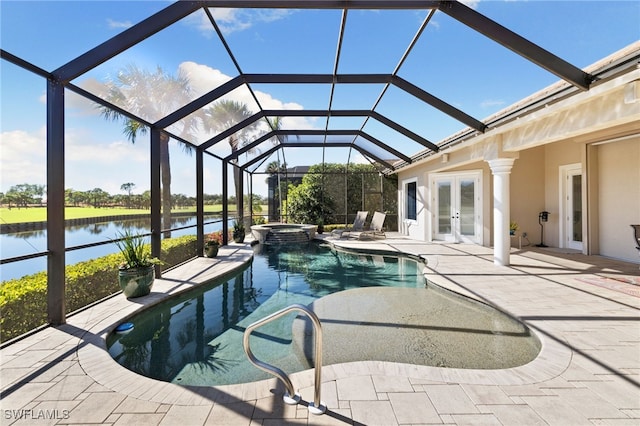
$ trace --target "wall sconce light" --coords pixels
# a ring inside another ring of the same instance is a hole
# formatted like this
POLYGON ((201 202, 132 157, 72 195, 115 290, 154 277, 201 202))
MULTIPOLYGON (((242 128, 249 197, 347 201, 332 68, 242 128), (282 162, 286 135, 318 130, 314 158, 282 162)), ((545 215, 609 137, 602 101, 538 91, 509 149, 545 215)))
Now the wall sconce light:
POLYGON ((539 213, 539 223, 541 227, 541 243, 535 246, 540 247, 548 247, 548 246, 544 244, 543 238, 544 232, 543 222, 548 222, 548 220, 549 212, 545 211, 543 211, 539 213))

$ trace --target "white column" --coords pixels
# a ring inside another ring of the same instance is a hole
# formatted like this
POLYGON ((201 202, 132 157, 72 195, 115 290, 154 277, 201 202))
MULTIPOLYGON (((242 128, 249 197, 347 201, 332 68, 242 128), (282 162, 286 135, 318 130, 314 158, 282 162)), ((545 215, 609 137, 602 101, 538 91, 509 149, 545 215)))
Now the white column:
POLYGON ((510 236, 509 232, 510 214, 510 172, 515 160, 514 158, 500 158, 488 161, 490 167, 493 175, 493 228, 494 250, 494 264, 507 267, 510 263, 510 236))

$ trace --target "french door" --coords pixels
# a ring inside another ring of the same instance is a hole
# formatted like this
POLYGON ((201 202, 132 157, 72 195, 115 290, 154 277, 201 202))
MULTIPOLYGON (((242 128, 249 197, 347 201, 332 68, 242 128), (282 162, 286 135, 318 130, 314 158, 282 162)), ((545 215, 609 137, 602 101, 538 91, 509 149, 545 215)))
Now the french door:
POLYGON ((481 171, 449 174, 434 174, 431 179, 432 209, 432 234, 434 240, 442 240, 448 242, 466 242, 482 244, 481 193, 481 171))
POLYGON ((561 212, 560 234, 562 243, 561 247, 569 248, 579 250, 583 250, 583 229, 582 194, 583 179, 581 165, 579 164, 574 164, 560 167, 560 180, 561 200, 560 204, 561 212))

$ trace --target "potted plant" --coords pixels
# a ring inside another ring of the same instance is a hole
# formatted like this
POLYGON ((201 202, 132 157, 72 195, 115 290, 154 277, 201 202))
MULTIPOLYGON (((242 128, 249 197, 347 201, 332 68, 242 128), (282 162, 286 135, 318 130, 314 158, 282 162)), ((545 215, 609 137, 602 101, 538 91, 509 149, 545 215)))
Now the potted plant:
POLYGON ((317 225, 317 233, 319 234, 323 234, 324 230, 324 221, 321 217, 320 219, 318 219, 316 223, 317 225))
POLYGON ((238 243, 244 242, 245 236, 245 228, 243 223, 242 220, 235 220, 233 226, 233 232, 232 236, 234 241, 238 243))
POLYGON ((144 244, 144 238, 140 236, 135 236, 129 230, 122 233, 118 234, 119 239, 115 242, 121 253, 124 259, 119 268, 119 284, 126 298, 132 298, 144 296, 150 293, 155 277, 155 265, 162 262, 158 259, 152 257, 148 246, 144 244))
POLYGON ((211 258, 217 256, 219 248, 223 241, 222 233, 221 231, 217 231, 209 234, 205 242, 204 251, 205 256, 211 258))
POLYGON ((514 221, 510 222, 510 235, 515 235, 515 233, 518 229, 518 225, 517 222, 512 222, 514 221))

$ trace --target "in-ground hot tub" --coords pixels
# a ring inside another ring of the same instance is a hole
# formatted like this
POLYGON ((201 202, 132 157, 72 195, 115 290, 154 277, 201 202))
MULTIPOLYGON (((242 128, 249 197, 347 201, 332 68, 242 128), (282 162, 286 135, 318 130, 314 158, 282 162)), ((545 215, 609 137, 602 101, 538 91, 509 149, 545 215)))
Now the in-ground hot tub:
POLYGON ((305 233, 307 241, 311 241, 315 236, 317 229, 317 225, 301 224, 270 223, 272 224, 252 225, 251 230, 254 236, 260 244, 266 244, 269 234, 300 233, 305 233))

